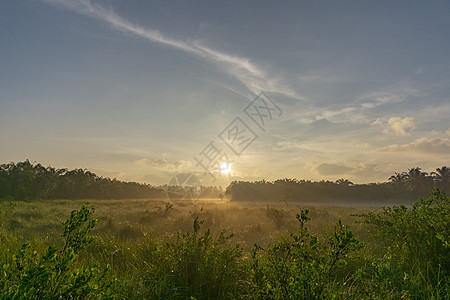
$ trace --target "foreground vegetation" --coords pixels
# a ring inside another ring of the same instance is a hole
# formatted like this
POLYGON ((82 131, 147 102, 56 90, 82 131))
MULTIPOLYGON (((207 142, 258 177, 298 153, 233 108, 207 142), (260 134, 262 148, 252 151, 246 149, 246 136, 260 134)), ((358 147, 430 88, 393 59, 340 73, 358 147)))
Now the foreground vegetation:
POLYGON ((0 297, 4 299, 114 298, 123 299, 234 299, 238 298, 261 299, 449 299, 450 243, 450 204, 447 196, 435 189, 432 196, 426 199, 420 198, 412 207, 396 206, 377 210, 331 207, 296 208, 284 206, 238 206, 231 204, 204 204, 175 207, 171 203, 137 201, 133 202, 93 201, 96 211, 86 205, 72 211, 62 227, 58 223, 79 202, 67 201, 23 202, 1 202, 0 251, 0 297))

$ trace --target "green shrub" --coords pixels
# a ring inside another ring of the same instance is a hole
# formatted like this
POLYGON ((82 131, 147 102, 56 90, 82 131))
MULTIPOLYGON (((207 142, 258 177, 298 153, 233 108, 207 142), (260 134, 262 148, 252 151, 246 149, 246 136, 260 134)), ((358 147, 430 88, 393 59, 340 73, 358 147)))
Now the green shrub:
POLYGON ((407 295, 412 297, 444 299, 449 297, 449 289, 448 291, 450 267, 450 202, 448 197, 442 192, 436 189, 428 199, 421 198, 409 208, 401 206, 388 207, 379 212, 374 212, 363 215, 366 223, 370 224, 374 227, 373 240, 376 241, 373 252, 381 252, 382 258, 374 264, 383 271, 378 271, 380 278, 389 283, 392 289, 402 296, 407 295))
POLYGON ((22 245, 18 251, 7 261, 0 266, 0 284, 1 298, 6 299, 63 299, 107 297, 112 282, 105 281, 109 268, 102 268, 95 264, 85 267, 76 265, 77 256, 93 239, 90 235, 90 230, 96 225, 97 220, 92 218, 93 211, 84 204, 79 211, 73 210, 69 219, 64 222, 63 243, 61 251, 54 245, 49 246, 42 256, 37 250, 33 250, 28 243, 22 245))
POLYGON ((225 231, 222 231, 217 238, 213 237, 209 229, 201 235, 200 228, 201 222, 196 218, 193 225, 193 233, 189 233, 177 234, 176 240, 169 240, 159 248, 160 266, 164 272, 163 276, 168 285, 163 294, 158 296, 165 298, 178 298, 185 299, 191 297, 198 299, 233 299, 237 297, 240 285, 239 281, 243 272, 240 262, 242 251, 239 245, 231 246, 225 245, 234 235, 227 235, 225 231))
POLYGON ((339 219, 332 236, 325 242, 319 242, 318 237, 309 233, 306 224, 309 219, 308 210, 304 210, 296 216, 300 224, 298 233, 291 236, 290 240, 277 243, 266 250, 256 245, 252 251, 252 260, 250 266, 250 294, 252 298, 263 299, 321 299, 331 292, 326 288, 336 280, 335 275, 337 269, 346 264, 346 259, 351 251, 358 249, 362 246, 355 238, 347 226, 343 226, 339 219), (264 255, 258 253, 263 249, 264 255))

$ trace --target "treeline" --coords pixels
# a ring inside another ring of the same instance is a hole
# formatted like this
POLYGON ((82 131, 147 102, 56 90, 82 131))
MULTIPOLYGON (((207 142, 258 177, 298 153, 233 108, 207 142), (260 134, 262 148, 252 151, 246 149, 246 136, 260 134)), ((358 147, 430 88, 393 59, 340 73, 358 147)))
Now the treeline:
POLYGON ((7 198, 20 200, 33 199, 127 199, 160 198, 168 197, 184 199, 229 197, 232 201, 251 202, 325 202, 377 202, 381 200, 386 202, 403 200, 408 201, 414 200, 420 195, 429 196, 431 188, 436 187, 448 193, 450 189, 450 169, 444 166, 429 174, 417 167, 410 169, 406 172, 396 173, 390 177, 388 182, 379 183, 355 184, 346 179, 339 179, 334 182, 330 181, 323 181, 315 182, 307 180, 281 179, 270 182, 264 180, 251 182, 241 181, 233 181, 225 190, 212 186, 161 186, 157 187, 147 184, 120 181, 115 179, 101 177, 85 169, 57 169, 50 166, 46 167, 38 163, 34 164, 27 160, 23 162, 0 164, 0 199, 7 198))
POLYGON ((390 177, 388 182, 378 183, 358 184, 354 184, 347 179, 339 179, 335 181, 323 181, 315 182, 307 180, 299 180, 286 178, 273 181, 265 181, 265 180, 250 182, 242 181, 234 181, 226 188, 225 195, 233 201, 250 202, 284 202, 288 205, 288 202, 342 202, 342 201, 355 203, 362 202, 376 202, 383 201, 387 203, 391 201, 414 201, 419 195, 423 195, 427 196, 431 194, 431 190, 436 187, 448 193, 450 190, 450 169, 444 166, 429 174, 422 171, 419 167, 409 169, 407 172, 396 173, 390 177))
POLYGON ((167 192, 167 197, 173 199, 179 199, 190 200, 203 199, 224 198, 224 192, 222 187, 197 185, 164 185, 160 187, 167 192))
POLYGON ((3 164, 0 165, 0 198, 10 198, 19 200, 36 199, 127 199, 150 198, 156 198, 165 196, 165 190, 150 185, 133 182, 125 182, 114 179, 100 177, 89 171, 82 169, 58 169, 51 167, 45 167, 38 163, 34 164, 27 160, 23 162, 3 164))

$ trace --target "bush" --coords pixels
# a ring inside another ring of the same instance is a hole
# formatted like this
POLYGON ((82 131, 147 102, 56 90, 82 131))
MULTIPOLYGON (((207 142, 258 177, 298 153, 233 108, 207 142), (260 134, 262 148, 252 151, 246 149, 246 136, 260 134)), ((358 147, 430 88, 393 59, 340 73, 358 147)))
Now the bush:
POLYGON ((277 243, 266 250, 256 244, 252 251, 252 260, 250 266, 250 279, 251 289, 250 294, 257 299, 322 299, 329 293, 327 287, 336 280, 335 275, 337 268, 346 264, 346 259, 350 252, 362 246, 354 237, 349 228, 338 221, 333 234, 326 243, 319 242, 318 237, 309 233, 306 224, 309 219, 308 210, 304 210, 296 216, 300 224, 298 233, 291 236, 290 240, 277 243), (258 255, 259 250, 263 250, 264 255, 258 255))
POLYGON ((185 299, 191 297, 198 299, 235 299, 239 294, 239 281, 243 272, 240 262, 242 251, 239 245, 233 246, 224 245, 232 238, 233 235, 226 235, 226 231, 222 231, 217 238, 214 239, 209 229, 202 234, 200 232, 200 226, 202 222, 195 218, 193 225, 193 233, 177 234, 176 239, 167 241, 159 250, 160 262, 160 266, 164 266, 164 274, 162 274, 168 284, 163 294, 158 296, 164 298, 178 298, 185 299))
POLYGON ((27 243, 22 245, 18 251, 5 263, 1 264, 0 275, 0 291, 3 299, 62 299, 107 297, 109 294, 111 282, 105 281, 109 268, 102 268, 95 264, 87 267, 77 266, 76 260, 78 255, 93 239, 90 235, 90 231, 97 223, 97 219, 91 219, 93 211, 84 204, 79 211, 73 210, 69 219, 64 222, 63 247, 60 251, 55 245, 49 246, 44 255, 41 255, 27 243))
POLYGON ((428 199, 421 198, 410 208, 403 206, 388 207, 379 212, 374 212, 363 215, 366 223, 370 224, 375 227, 373 239, 379 242, 374 250, 384 253, 383 257, 378 263, 385 271, 385 276, 391 284, 392 288, 400 294, 415 297, 440 299, 448 297, 449 274, 450 268, 450 202, 448 197, 436 188, 428 199))

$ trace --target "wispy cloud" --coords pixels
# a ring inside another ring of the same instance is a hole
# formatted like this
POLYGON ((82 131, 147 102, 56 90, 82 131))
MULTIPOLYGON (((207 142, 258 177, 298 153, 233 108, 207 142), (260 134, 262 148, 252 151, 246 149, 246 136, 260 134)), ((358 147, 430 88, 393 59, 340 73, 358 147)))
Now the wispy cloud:
POLYGON ((158 31, 140 26, 122 18, 115 13, 112 8, 107 8, 90 0, 42 0, 43 2, 70 10, 99 20, 107 23, 117 30, 125 33, 132 34, 158 44, 168 46, 212 62, 216 63, 220 69, 238 80, 246 86, 253 94, 258 94, 262 91, 277 93, 293 98, 303 100, 303 97, 292 89, 285 85, 278 79, 270 78, 265 70, 247 58, 231 55, 208 47, 202 44, 198 41, 184 41, 168 38, 158 31))
POLYGON ((168 170, 180 170, 188 168, 192 166, 192 164, 190 161, 180 160, 170 161, 165 158, 150 159, 144 158, 143 159, 135 160, 134 163, 136 166, 150 167, 157 169, 168 170))
POLYGON ((432 139, 424 138, 419 138, 412 142, 407 144, 394 144, 383 147, 376 150, 382 152, 399 152, 403 154, 408 153, 419 153, 424 154, 422 153, 431 154, 444 154, 448 159, 448 153, 450 153, 450 139, 446 138, 430 138, 432 139))
POLYGON ((368 113, 381 106, 406 101, 411 97, 420 95, 420 93, 417 89, 413 88, 409 82, 405 80, 403 80, 395 84, 361 94, 355 97, 352 101, 348 101, 338 104, 334 104, 327 107, 323 107, 313 106, 301 109, 302 104, 298 104, 299 109, 294 110, 293 117, 297 123, 305 124, 312 123, 318 120, 325 119, 334 123, 367 123, 371 118, 368 113))
POLYGON ((362 94, 357 98, 357 102, 360 103, 361 107, 367 109, 374 108, 384 104, 392 103, 401 102, 412 96, 417 96, 421 93, 416 89, 412 87, 408 81, 402 81, 398 83, 391 86, 385 87, 381 89, 362 94))
POLYGON ((363 94, 357 97, 353 103, 344 105, 344 106, 338 109, 328 109, 323 111, 322 117, 332 121, 355 121, 357 122, 362 121, 367 122, 367 117, 364 112, 387 104, 401 102, 406 100, 410 97, 419 95, 419 91, 411 87, 409 83, 405 81, 402 81, 391 86, 384 87, 383 89, 372 91, 363 94))

